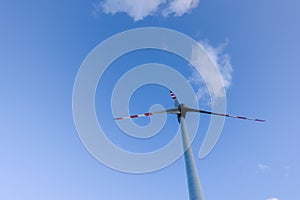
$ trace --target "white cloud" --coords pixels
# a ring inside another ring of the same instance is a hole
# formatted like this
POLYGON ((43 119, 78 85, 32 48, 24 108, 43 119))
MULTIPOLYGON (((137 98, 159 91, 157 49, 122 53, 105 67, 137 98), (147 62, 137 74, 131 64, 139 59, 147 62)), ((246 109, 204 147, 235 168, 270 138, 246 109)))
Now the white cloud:
POLYGON ((261 164, 258 164, 258 168, 262 171, 270 170, 271 168, 267 165, 263 164, 259 163, 261 164))
POLYGON ((268 200, 280 200, 278 198, 274 197, 272 198, 265 199, 268 200))
POLYGON ((202 73, 203 78, 199 75, 198 71, 195 70, 190 78, 190 82, 194 84, 194 85, 198 87, 197 95, 199 100, 209 105, 210 101, 209 95, 212 98, 216 99, 225 95, 224 91, 228 89, 231 84, 232 76, 232 67, 229 54, 224 53, 224 49, 227 45, 227 42, 216 47, 211 46, 207 41, 200 41, 199 44, 205 49, 206 53, 203 53, 203 50, 198 47, 194 47, 192 51, 191 63, 195 67, 202 73), (212 63, 216 66, 220 73, 220 74, 216 73, 215 68, 212 63), (207 88, 211 88, 210 95, 207 88), (221 83, 216 80, 221 79, 221 83), (208 58, 206 52, 209 56, 208 58))
POLYGON ((141 20, 145 17, 154 13, 162 3, 165 3, 165 0, 150 0, 152 1, 146 0, 105 0, 101 5, 104 12, 108 14, 115 14, 119 12, 123 12, 126 13, 136 21, 141 20))
POLYGON ((165 9, 165 15, 169 15, 170 13, 174 13, 176 17, 177 16, 182 16, 184 14, 189 12, 193 9, 199 6, 199 0, 174 0, 170 2, 169 7, 165 9))
POLYGON ((96 7, 94 11, 99 12, 101 9, 104 13, 113 15, 120 12, 126 13, 136 21, 142 20, 146 17, 155 14, 161 14, 165 16, 170 16, 168 15, 173 14, 176 16, 181 16, 186 13, 189 13, 192 9, 197 7, 199 3, 199 0, 102 0, 96 7))

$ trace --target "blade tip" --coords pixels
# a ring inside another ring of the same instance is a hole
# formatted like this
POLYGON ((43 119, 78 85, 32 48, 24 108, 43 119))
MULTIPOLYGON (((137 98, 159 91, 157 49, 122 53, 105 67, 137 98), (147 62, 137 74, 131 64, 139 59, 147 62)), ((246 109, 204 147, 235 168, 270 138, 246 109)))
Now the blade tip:
POLYGON ((261 122, 266 122, 266 120, 260 119, 255 120, 261 122))

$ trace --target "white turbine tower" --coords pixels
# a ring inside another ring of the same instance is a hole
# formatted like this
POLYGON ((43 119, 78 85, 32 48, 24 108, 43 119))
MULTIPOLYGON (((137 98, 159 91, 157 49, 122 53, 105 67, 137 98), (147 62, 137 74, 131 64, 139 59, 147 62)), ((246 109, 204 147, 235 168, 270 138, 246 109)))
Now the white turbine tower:
POLYGON ((180 123, 182 136, 183 149, 185 150, 184 154, 186 173, 187 181, 188 185, 189 197, 190 200, 204 200, 201 187, 195 162, 189 138, 185 121, 186 113, 189 112, 197 112, 201 113, 221 116, 246 120, 249 120, 263 122, 266 120, 250 118, 242 116, 232 116, 234 115, 216 113, 208 111, 200 110, 187 107, 182 103, 179 103, 174 93, 170 90, 170 94, 173 100, 174 100, 175 108, 156 112, 140 114, 130 116, 126 117, 115 118, 115 120, 119 120, 135 118, 147 116, 151 116, 155 114, 160 114, 164 113, 171 114, 177 114, 178 122, 180 123))

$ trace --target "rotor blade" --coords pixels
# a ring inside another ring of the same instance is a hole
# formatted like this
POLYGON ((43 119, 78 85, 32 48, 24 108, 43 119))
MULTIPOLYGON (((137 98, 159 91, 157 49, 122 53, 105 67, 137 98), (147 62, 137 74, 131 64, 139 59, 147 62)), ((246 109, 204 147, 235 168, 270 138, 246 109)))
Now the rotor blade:
POLYGON ((250 118, 242 116, 236 116, 227 114, 223 114, 207 111, 195 109, 189 108, 188 107, 187 112, 197 112, 207 114, 216 115, 226 117, 241 119, 245 120, 249 120, 261 122, 265 122, 266 121, 262 119, 250 118))
POLYGON ((162 113, 171 114, 179 114, 180 112, 178 108, 172 108, 174 109, 169 109, 155 112, 151 112, 150 114, 150 112, 141 114, 131 115, 133 116, 122 117, 114 118, 114 120, 118 120, 129 119, 141 117, 147 117, 157 114, 164 114, 162 113))
POLYGON ((178 107, 179 105, 179 100, 178 102, 177 98, 174 93, 170 90, 170 95, 174 102, 175 107, 178 107))

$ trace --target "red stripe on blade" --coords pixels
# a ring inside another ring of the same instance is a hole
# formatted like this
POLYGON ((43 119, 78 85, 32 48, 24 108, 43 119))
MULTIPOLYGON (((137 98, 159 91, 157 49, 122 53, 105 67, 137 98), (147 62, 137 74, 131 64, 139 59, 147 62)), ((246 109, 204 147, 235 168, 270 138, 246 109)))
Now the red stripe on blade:
POLYGON ((130 118, 137 118, 139 116, 137 115, 132 115, 134 116, 130 116, 130 118))
POLYGON ((230 117, 229 116, 228 114, 220 114, 220 116, 230 117))
POLYGON ((147 116, 151 116, 153 114, 151 113, 146 113, 143 115, 147 116))

